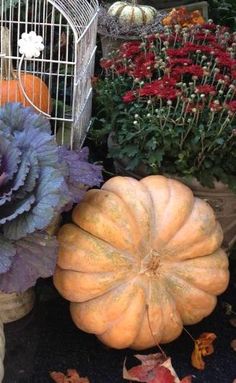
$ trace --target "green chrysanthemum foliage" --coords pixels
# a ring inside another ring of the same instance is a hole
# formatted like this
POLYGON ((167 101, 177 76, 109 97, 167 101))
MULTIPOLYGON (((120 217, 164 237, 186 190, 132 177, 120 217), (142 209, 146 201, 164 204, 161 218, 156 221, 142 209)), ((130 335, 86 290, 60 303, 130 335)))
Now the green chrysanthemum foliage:
POLYGON ((41 276, 45 277, 51 275, 54 269, 56 258, 57 243, 56 239, 47 235, 44 231, 54 218, 74 202, 78 202, 82 195, 81 187, 84 177, 84 169, 87 173, 87 186, 99 185, 101 178, 101 169, 87 162, 87 152, 71 152, 64 148, 59 148, 51 134, 51 130, 49 122, 30 108, 24 108, 20 103, 8 104, 0 110, 0 290, 9 291, 22 291, 34 284, 37 278, 41 276))

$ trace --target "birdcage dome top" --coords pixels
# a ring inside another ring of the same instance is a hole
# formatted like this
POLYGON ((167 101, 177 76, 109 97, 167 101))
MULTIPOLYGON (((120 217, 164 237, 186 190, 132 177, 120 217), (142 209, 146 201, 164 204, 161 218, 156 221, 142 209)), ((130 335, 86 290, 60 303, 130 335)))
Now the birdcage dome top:
POLYGON ((73 30, 78 39, 83 35, 85 29, 89 24, 92 20, 94 16, 98 11, 99 5, 97 0, 48 0, 54 7, 58 9, 68 22, 73 30))

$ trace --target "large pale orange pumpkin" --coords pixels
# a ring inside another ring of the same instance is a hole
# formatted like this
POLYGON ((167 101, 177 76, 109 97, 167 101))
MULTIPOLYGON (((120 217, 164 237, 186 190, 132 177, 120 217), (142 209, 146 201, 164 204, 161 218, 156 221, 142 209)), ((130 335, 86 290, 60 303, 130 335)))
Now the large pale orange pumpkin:
POLYGON ((32 106, 32 104, 40 110, 50 115, 52 108, 51 96, 47 86, 41 78, 35 75, 28 73, 20 73, 22 85, 25 92, 27 96, 33 104, 30 103, 24 95, 21 88, 17 72, 13 68, 11 57, 11 49, 10 42, 11 40, 8 28, 4 27, 0 27, 1 45, 2 48, 1 51, 5 56, 1 58, 0 73, 0 106, 2 106, 8 102, 19 102, 26 106, 32 106))
POLYGON ((106 182, 100 190, 91 190, 87 192, 84 199, 73 211, 73 224, 66 224, 60 229, 58 238, 60 245, 57 269, 54 276, 55 286, 64 297, 71 301, 71 315, 76 325, 84 331, 96 334, 102 342, 115 348, 130 347, 136 349, 148 348, 156 343, 167 343, 178 337, 184 325, 194 324, 210 314, 216 304, 216 296, 224 291, 227 286, 229 277, 227 256, 220 247, 222 240, 222 231, 212 209, 205 201, 194 197, 190 189, 178 181, 159 176, 149 176, 140 181, 127 177, 115 177, 106 182))

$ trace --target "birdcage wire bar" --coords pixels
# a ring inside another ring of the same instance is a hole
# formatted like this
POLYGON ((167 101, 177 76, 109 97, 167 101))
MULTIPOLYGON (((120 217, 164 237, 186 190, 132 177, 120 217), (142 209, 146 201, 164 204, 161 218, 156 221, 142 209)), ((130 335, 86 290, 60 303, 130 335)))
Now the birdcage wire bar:
MULTIPOLYGON (((33 31, 42 36, 45 47, 39 58, 24 59, 21 69, 21 79, 23 83, 25 74, 32 74, 33 91, 30 97, 33 105, 36 98, 34 82, 36 76, 46 83, 53 100, 53 106, 52 111, 49 104, 46 112, 50 117, 54 134, 61 144, 68 141, 71 147, 80 147, 90 124, 92 96, 91 77, 93 76, 96 45, 97 19, 99 6, 97 0, 0 0, 0 31, 2 36, 3 28, 8 29, 8 44, 9 48, 7 52, 3 50, 3 40, 1 35, 0 44, 0 78, 10 78, 10 72, 13 71, 14 75, 21 62, 21 56, 19 52, 18 42, 23 32, 33 31), (7 69, 7 75, 2 71, 7 69)), ((40 93, 39 109, 43 101, 42 91, 40 93)), ((2 105, 2 96, 0 92, 0 104, 2 105)), ((19 101, 16 93, 15 101, 19 101)), ((7 87, 11 86, 9 80, 7 87)), ((9 96, 8 101, 13 101, 9 96)))

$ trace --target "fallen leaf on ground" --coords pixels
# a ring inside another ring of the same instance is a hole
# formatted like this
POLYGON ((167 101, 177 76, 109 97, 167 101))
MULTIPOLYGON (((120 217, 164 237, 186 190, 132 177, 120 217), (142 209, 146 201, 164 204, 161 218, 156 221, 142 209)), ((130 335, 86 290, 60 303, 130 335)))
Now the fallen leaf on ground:
POLYGON ((50 373, 50 377, 54 380, 55 383, 89 383, 89 381, 87 377, 80 377, 78 373, 75 369, 68 369, 66 375, 64 373, 60 372, 55 372, 55 371, 50 373))
POLYGON ((235 352, 236 350, 236 339, 235 339, 231 341, 231 346, 235 352))
POLYGON ((195 340, 194 350, 192 354, 191 359, 192 366, 198 369, 203 370, 205 367, 205 363, 203 359, 204 355, 205 356, 211 355, 214 351, 213 344, 212 344, 215 339, 216 339, 216 335, 213 333, 209 333, 205 332, 207 333, 202 333, 199 338, 195 340))
POLYGON ((236 327, 236 317, 234 317, 229 320, 230 324, 234 327, 236 327))
POLYGON ((189 376, 180 381, 171 363, 171 359, 166 357, 160 353, 144 355, 135 355, 136 358, 141 361, 140 365, 131 368, 128 371, 124 361, 123 372, 123 378, 128 380, 135 381, 150 383, 191 383, 193 377, 189 376))
POLYGON ((234 313, 232 305, 227 302, 223 302, 222 307, 224 308, 225 312, 226 315, 230 315, 234 313))

